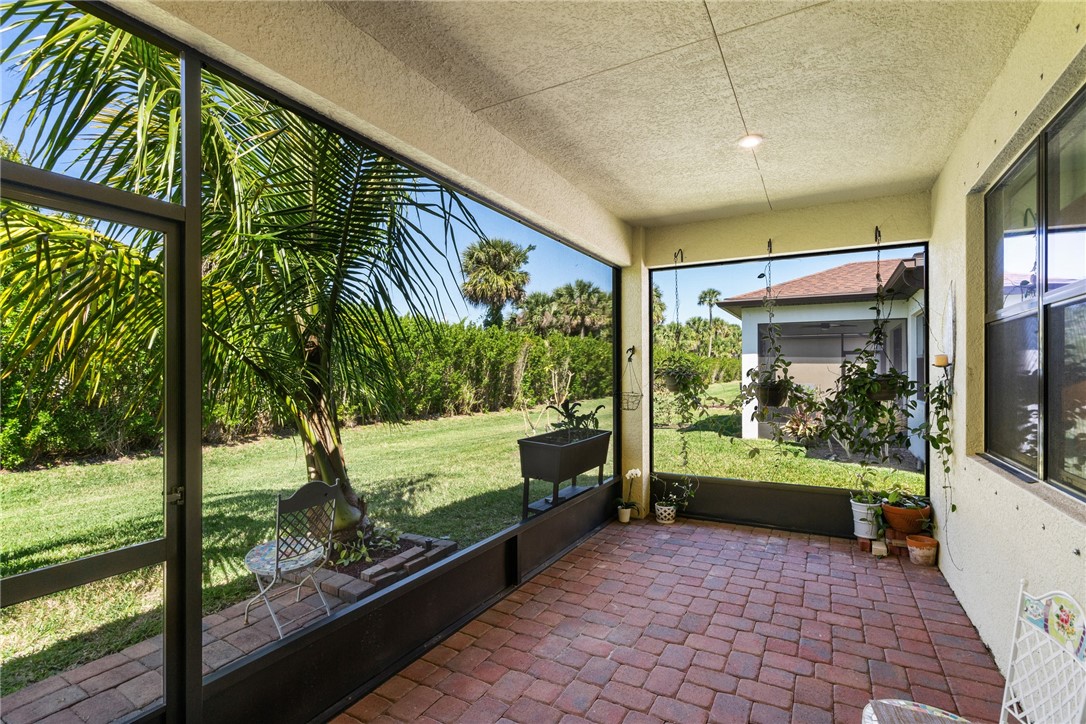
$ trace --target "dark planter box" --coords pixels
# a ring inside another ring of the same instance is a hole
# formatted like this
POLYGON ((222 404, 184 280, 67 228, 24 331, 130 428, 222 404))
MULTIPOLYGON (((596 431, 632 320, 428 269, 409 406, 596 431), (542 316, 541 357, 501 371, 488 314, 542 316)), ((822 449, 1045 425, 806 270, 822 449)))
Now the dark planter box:
POLYGON ((611 431, 590 429, 558 430, 518 440, 520 451, 522 476, 554 483, 572 479, 579 474, 606 464, 611 431))

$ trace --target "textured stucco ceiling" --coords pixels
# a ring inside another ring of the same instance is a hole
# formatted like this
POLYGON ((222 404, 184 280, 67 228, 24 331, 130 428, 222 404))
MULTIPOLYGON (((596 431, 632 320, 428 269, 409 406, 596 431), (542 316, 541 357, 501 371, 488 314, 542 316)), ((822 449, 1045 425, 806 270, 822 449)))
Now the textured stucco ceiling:
POLYGON ((332 3, 344 17, 509 138, 545 162, 623 219, 636 224, 657 225, 928 189, 1036 7, 1036 2, 964 2, 876 0, 853 2, 756 1, 568 2, 389 1, 332 3), (734 142, 748 130, 766 136, 766 143, 754 152, 738 148, 734 142))

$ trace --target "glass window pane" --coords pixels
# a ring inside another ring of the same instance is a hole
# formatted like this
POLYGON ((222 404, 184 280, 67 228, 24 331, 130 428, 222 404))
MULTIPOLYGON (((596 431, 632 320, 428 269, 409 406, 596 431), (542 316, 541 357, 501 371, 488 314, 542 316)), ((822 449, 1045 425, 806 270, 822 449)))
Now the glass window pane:
POLYGON ((1082 103, 1076 111, 1068 116, 1051 134, 1048 141, 1047 193, 1048 198, 1047 275, 1047 290, 1054 290, 1078 280, 1086 279, 1086 103, 1082 103))
POLYGON ((156 198, 180 202, 179 56, 65 3, 14 3, 4 29, 5 43, 0 44, 0 138, 0 154, 11 160, 156 198))
POLYGON ((988 195, 986 205, 988 299, 986 308, 991 312, 1025 303, 1036 304, 1038 259, 1037 236, 1037 155, 1034 149, 988 195))
POLYGON ((986 390, 987 450, 1022 465, 1035 472, 1038 465, 1039 366, 1038 317, 1031 315, 1026 317, 990 324, 987 331, 987 361, 986 390))
POLYGON ((6 268, 5 286, 0 291, 2 378, 0 462, 7 471, 0 479, 0 551, 0 575, 14 575, 164 536, 163 486, 163 296, 162 237, 161 233, 64 214, 4 200, 0 202, 0 265, 6 268))
POLYGON ((1055 308, 1050 311, 1048 334, 1049 413, 1047 417, 1050 460, 1048 465, 1050 478, 1074 487, 1086 493, 1086 301, 1080 301, 1068 306, 1055 308))

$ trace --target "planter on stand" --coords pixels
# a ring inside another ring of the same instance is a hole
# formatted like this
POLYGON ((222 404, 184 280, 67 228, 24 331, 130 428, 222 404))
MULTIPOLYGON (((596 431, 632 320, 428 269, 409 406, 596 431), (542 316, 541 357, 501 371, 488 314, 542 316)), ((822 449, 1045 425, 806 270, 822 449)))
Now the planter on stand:
MULTIPOLYGON (((611 431, 592 429, 562 429, 518 440, 524 487, 522 517, 527 520, 529 513, 529 488, 530 478, 552 482, 553 493, 546 510, 584 490, 576 488, 576 476, 593 468, 598 468, 598 486, 603 484, 603 468, 606 463, 611 431), (560 483, 567 480, 572 481, 572 486, 560 491, 560 483)), ((533 503, 533 510, 542 511, 533 503)))

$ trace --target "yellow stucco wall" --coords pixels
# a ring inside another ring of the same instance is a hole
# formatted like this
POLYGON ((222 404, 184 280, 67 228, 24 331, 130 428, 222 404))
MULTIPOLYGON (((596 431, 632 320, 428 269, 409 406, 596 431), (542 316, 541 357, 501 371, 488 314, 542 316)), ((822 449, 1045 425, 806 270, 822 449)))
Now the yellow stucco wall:
POLYGON ((1011 616, 1020 579, 1027 579, 1031 591, 1062 589, 1086 602, 1086 504, 1043 484, 1027 485, 973 454, 983 449, 985 268, 983 194, 1086 80, 1086 3, 1041 3, 982 104, 960 138, 931 193, 932 225, 929 264, 929 316, 932 350, 954 355, 954 438, 956 453, 947 490, 938 472, 932 476, 933 503, 942 546, 940 568, 1001 667, 1006 667, 1010 654, 1011 616), (954 340, 944 339, 946 316, 953 313, 957 329, 954 340))
POLYGON ((650 229, 646 231, 645 264, 649 267, 672 266, 675 250, 682 247, 685 263, 698 263, 765 256, 767 239, 772 238, 774 254, 820 251, 872 245, 875 225, 880 227, 884 244, 928 240, 931 230, 928 193, 917 193, 824 205, 650 229))

